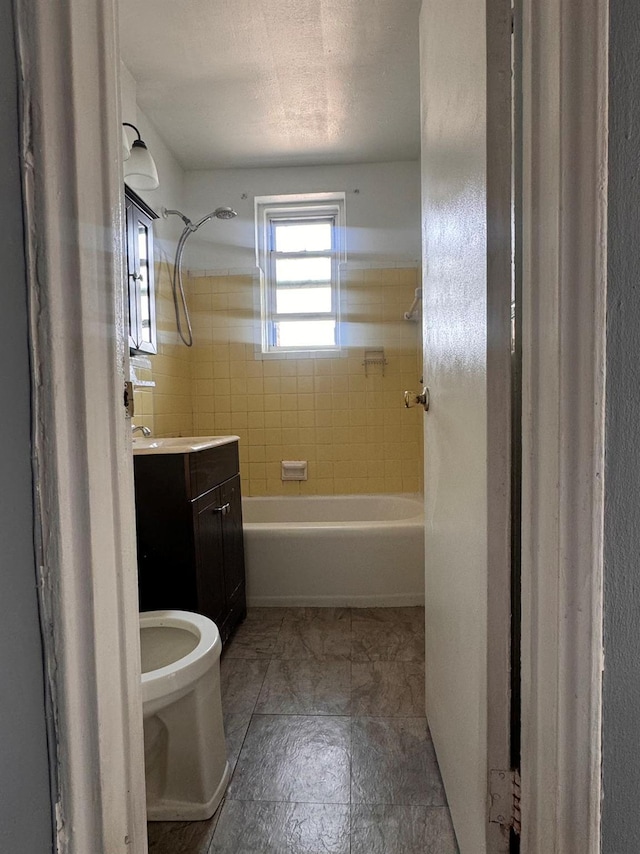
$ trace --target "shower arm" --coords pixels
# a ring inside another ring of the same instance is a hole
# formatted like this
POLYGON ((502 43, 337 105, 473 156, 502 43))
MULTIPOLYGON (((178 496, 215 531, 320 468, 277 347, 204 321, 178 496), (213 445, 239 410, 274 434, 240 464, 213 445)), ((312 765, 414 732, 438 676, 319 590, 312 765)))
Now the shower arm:
POLYGON ((171 215, 175 215, 180 217, 184 222, 186 227, 191 231, 196 230, 198 226, 194 226, 191 220, 185 215, 181 212, 177 210, 171 209, 167 209, 163 206, 161 209, 161 214, 163 218, 167 218, 171 215))

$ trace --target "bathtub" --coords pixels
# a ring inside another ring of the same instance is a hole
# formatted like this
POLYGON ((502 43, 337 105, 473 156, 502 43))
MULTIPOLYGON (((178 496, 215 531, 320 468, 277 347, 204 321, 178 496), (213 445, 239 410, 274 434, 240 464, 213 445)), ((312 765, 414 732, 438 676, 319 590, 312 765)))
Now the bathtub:
POLYGON ((406 495, 356 495, 352 496, 261 497, 243 499, 244 536, 248 605, 253 606, 400 606, 424 604, 424 526, 422 497, 406 495))

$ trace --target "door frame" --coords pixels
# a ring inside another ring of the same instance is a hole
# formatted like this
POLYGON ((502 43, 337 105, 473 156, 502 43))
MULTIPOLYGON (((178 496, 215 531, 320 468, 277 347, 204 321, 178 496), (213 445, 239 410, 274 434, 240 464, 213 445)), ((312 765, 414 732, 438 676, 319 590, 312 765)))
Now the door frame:
MULTIPOLYGON (((22 155, 30 297, 34 427, 33 434, 42 625, 51 719, 57 850, 66 854, 146 854, 146 840, 132 473, 129 429, 121 408, 125 366, 120 137, 116 12, 114 0, 16 3, 17 49, 21 69, 22 155)), ((523 708, 522 733, 523 851, 597 854, 599 835, 602 636, 602 496, 606 186, 607 0, 523 0, 524 47, 523 60, 523 319, 523 708)))
POLYGON ((28 3, 15 2, 16 44, 20 75, 21 146, 25 231, 29 297, 35 523, 41 623, 45 662, 56 852, 64 854, 146 854, 147 846, 132 460, 130 428, 124 414, 124 384, 128 350, 125 322, 122 176, 116 14, 114 0, 34 0, 28 3))
POLYGON ((522 113, 523 118, 522 233, 523 294, 522 519, 522 849, 525 854, 598 854, 600 848, 602 627, 604 423, 608 49, 608 0, 523 0, 522 113))

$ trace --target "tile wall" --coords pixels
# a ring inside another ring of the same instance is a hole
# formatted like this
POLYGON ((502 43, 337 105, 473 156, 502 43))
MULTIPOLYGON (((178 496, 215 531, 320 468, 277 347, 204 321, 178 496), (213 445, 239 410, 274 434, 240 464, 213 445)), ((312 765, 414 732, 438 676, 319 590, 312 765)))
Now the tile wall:
POLYGON ((417 492, 422 490, 423 414, 421 408, 405 409, 401 397, 405 388, 418 390, 421 371, 421 325, 403 320, 420 280, 416 268, 351 269, 343 274, 342 316, 345 346, 339 357, 256 359, 256 342, 260 340, 258 278, 251 275, 191 275, 185 282, 196 344, 190 349, 180 343, 176 333, 169 264, 165 258, 156 264, 156 304, 159 354, 132 360, 138 380, 156 385, 136 387, 134 424, 150 427, 153 436, 237 434, 240 438, 241 471, 244 495, 351 494, 417 492), (308 481, 282 482, 281 460, 308 460, 308 481), (363 369, 364 350, 383 346, 387 365, 363 369))
POLYGON ((260 340, 258 277, 234 275, 191 275, 188 288, 196 344, 191 354, 192 362, 193 428, 196 435, 233 433, 240 436, 241 470, 244 495, 352 494, 415 492, 422 491, 422 430, 424 414, 420 408, 404 409, 403 389, 418 389, 421 372, 421 325, 403 320, 419 283, 419 272, 415 267, 347 270, 343 275, 343 353, 335 357, 256 359, 256 342, 260 340), (308 481, 282 482, 281 460, 308 460, 308 481), (364 350, 383 346, 387 365, 370 367, 366 376, 363 364, 364 350))
POLYGON ((148 427, 154 436, 161 437, 179 435, 193 435, 193 414, 192 351, 181 343, 176 332, 175 314, 171 288, 172 267, 166 258, 161 257, 156 263, 155 270, 157 335, 158 339, 158 354, 151 357, 132 357, 132 365, 137 379, 142 382, 154 382, 155 386, 137 386, 134 395, 135 414, 132 423, 148 427))

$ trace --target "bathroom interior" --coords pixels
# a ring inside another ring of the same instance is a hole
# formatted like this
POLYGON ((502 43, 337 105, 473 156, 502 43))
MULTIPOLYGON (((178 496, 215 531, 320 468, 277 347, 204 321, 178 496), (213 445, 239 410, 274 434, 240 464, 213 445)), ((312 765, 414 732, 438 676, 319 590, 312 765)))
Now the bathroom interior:
POLYGON ((420 171, 419 0, 373 4, 272 3, 194 3, 188 10, 173 4, 121 0, 119 69, 129 260, 132 417, 143 657, 149 850, 158 854, 213 854, 217 852, 454 852, 458 850, 425 713, 423 442, 420 171), (159 675, 177 656, 163 648, 162 627, 174 626, 195 692, 183 691, 164 716, 159 675), (317 269, 299 277, 276 271, 291 261, 317 269), (199 612, 215 621, 214 635, 208 622, 183 623, 185 612, 199 612), (175 611, 146 627, 144 612, 175 611), (195 657, 204 643, 208 670, 195 657), (158 178, 148 173, 148 154, 153 158, 158 178))

